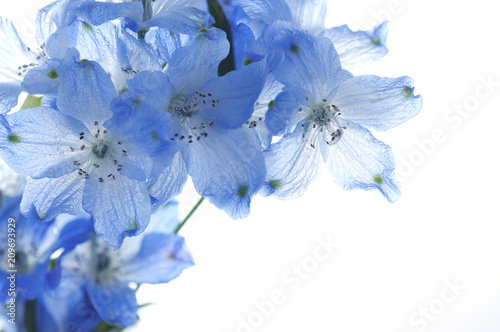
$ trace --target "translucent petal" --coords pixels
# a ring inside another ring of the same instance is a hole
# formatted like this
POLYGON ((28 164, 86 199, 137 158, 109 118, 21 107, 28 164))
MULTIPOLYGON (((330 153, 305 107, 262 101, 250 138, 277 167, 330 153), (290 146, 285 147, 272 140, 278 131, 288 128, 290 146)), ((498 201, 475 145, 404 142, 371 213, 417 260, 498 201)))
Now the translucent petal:
POLYGON ((422 98, 419 96, 413 96, 413 81, 410 77, 390 78, 383 78, 375 76, 358 76, 347 80, 341 84, 333 102, 341 111, 341 118, 357 123, 369 129, 380 131, 390 129, 402 123, 415 116, 420 111, 422 104, 422 98))
POLYGON ((144 236, 142 240, 142 244, 140 249, 135 256, 125 261, 120 271, 121 275, 120 280, 125 281, 139 283, 148 283, 152 284, 161 283, 166 283, 178 277, 184 269, 194 265, 192 257, 185 244, 184 238, 179 236, 160 233, 151 233, 144 236))
POLYGON ((135 291, 126 284, 118 282, 102 285, 92 282, 87 282, 86 288, 88 296, 98 314, 107 322, 111 324, 118 324, 124 326, 128 326, 134 323, 137 319, 138 304, 135 295, 135 291))
POLYGON ((227 130, 206 128, 207 136, 199 141, 195 141, 191 144, 187 143, 181 147, 182 155, 186 163, 189 174, 192 178, 195 188, 200 195, 208 198, 211 203, 227 212, 233 219, 245 218, 249 213, 251 199, 258 191, 263 183, 265 175, 265 166, 259 143, 254 137, 241 130, 227 130))
POLYGON ((0 126, 0 153, 3 159, 18 173, 35 178, 49 177, 56 178, 74 171, 78 168, 73 164, 83 152, 79 151, 80 142, 78 133, 83 132, 89 135, 85 126, 80 122, 59 112, 49 108, 40 107, 38 108, 22 110, 7 116, 8 127, 0 126))
POLYGON ((36 179, 28 179, 21 204, 21 212, 27 216, 42 221, 47 221, 51 220, 61 213, 78 214, 82 208, 82 198, 85 181, 83 177, 74 172, 55 179, 48 178, 36 179))
POLYGON ((102 123, 111 118, 112 114, 110 107, 112 99, 117 96, 116 90, 108 74, 95 62, 76 63, 76 60, 68 60, 62 66, 61 72, 59 76, 60 81, 60 85, 57 103, 58 109, 63 113, 79 120, 85 124, 89 130, 95 127, 94 121, 102 123))
POLYGON ((266 183, 264 190, 264 194, 273 194, 276 198, 287 199, 295 198, 304 194, 310 182, 314 180, 317 176, 321 159, 319 145, 317 142, 304 141, 303 136, 303 128, 300 124, 292 133, 286 135, 278 142, 270 146, 264 153, 267 170, 266 183))
POLYGON ((350 70, 354 70, 362 67, 369 62, 377 61, 384 57, 388 52, 385 42, 387 35, 387 21, 376 28, 377 33, 368 31, 351 31, 348 26, 344 25, 324 30, 321 35, 330 39, 333 43, 339 55, 343 69, 350 70))
POLYGON ((398 183, 394 172, 395 166, 394 157, 390 147, 374 138, 370 132, 366 129, 353 123, 341 122, 341 124, 347 126, 343 136, 339 142, 333 145, 321 144, 321 152, 324 160, 335 182, 341 187, 348 190, 354 189, 373 190, 378 190, 391 202, 396 201, 400 195, 398 183))
POLYGON ((96 233, 102 235, 108 244, 115 248, 119 248, 123 240, 127 236, 135 236, 143 232, 149 222, 151 210, 151 205, 146 183, 129 179, 124 176, 117 174, 115 178, 108 177, 108 172, 102 169, 95 169, 91 173, 85 184, 83 199, 83 206, 84 210, 90 213, 94 219, 96 233))

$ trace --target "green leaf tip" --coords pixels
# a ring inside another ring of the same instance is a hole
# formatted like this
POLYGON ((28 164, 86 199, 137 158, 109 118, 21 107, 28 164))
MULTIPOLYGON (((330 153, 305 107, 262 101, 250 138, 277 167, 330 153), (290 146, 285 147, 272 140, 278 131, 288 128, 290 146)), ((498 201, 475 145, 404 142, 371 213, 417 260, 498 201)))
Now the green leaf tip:
POLYGON ((51 79, 55 79, 59 77, 59 76, 55 68, 54 67, 51 71, 46 74, 46 76, 50 78, 51 79))
POLYGON ((278 189, 282 187, 282 182, 278 180, 271 180, 268 182, 270 186, 274 189, 278 189))
POLYGON ((403 96, 407 99, 410 99, 412 97, 413 93, 413 89, 409 87, 404 87, 402 91, 403 96))
POLYGON ((293 54, 298 54, 300 50, 300 47, 298 45, 294 44, 293 43, 290 47, 290 52, 295 53, 293 54))
POLYGON ((9 135, 8 136, 8 140, 9 142, 14 144, 19 143, 21 142, 21 138, 16 134, 11 134, 9 135))
POLYGON ((375 175, 373 177, 374 182, 377 184, 381 185, 383 182, 383 177, 379 174, 375 175))
POLYGON ((243 185, 239 187, 238 192, 238 196, 241 198, 245 198, 247 196, 248 192, 248 187, 247 185, 243 185))

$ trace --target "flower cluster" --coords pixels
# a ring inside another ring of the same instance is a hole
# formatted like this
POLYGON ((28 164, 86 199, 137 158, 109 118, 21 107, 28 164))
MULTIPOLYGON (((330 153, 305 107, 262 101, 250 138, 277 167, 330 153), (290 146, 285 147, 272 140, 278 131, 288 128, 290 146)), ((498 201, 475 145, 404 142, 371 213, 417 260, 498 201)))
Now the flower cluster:
MULTIPOLYGON (((101 321, 126 327, 136 321, 138 305, 131 284, 169 282, 193 262, 177 230, 176 198, 190 177, 198 194, 235 219, 248 217, 252 198, 258 194, 286 199, 302 195, 324 162, 339 187, 350 189, 378 190, 392 203, 400 194, 394 171, 394 158, 390 148, 370 133, 390 129, 416 115, 421 107, 421 97, 413 95, 413 81, 408 77, 391 78, 353 75, 357 68, 386 55, 387 21, 369 31, 352 31, 346 26, 325 28, 326 0, 236 0, 232 1, 160 0, 57 0, 37 12, 37 50, 24 45, 11 22, 0 17, 0 156, 13 171, 8 190, 4 190, 4 165, 0 177, 1 224, 11 216, 19 223, 17 243, 18 277, 16 296, 19 305, 36 312, 40 331, 64 331, 68 324, 76 324, 85 331, 94 329, 101 321), (39 106, 14 111, 21 92, 42 97, 39 106)), ((0 274, 1 300, 8 305, 5 277, 0 274)), ((7 252, 7 241, 1 240, 0 251, 7 252)), ((7 265, 0 272, 6 274, 7 265)))

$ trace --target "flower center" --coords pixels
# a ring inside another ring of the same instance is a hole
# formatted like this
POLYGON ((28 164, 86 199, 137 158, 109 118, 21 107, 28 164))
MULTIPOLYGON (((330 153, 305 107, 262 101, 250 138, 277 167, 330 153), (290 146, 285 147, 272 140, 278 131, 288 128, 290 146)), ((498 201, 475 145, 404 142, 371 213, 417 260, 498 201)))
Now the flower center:
POLYGON ((214 124, 213 120, 217 121, 221 119, 218 117, 211 118, 205 111, 216 108, 219 101, 213 97, 211 93, 200 93, 199 91, 195 91, 195 93, 192 97, 188 98, 181 96, 174 97, 171 101, 168 110, 177 126, 174 125, 173 131, 171 137, 171 141, 176 141, 188 143, 188 144, 193 143, 207 137, 208 133, 204 130, 208 127, 214 124))
MULTIPOLYGON (((312 148, 315 148, 315 143, 322 139, 329 145, 337 144, 341 139, 346 128, 341 126, 337 118, 341 114, 338 107, 334 105, 322 104, 305 109, 299 107, 299 112, 305 111, 307 113, 306 120, 302 125, 303 129, 303 136, 302 134, 303 141, 309 143, 312 148)), ((322 101, 326 103, 326 98, 322 101)))
POLYGON ((123 147, 123 141, 114 139, 109 133, 108 130, 101 126, 98 121, 94 122, 95 127, 91 130, 94 135, 89 135, 82 131, 78 136, 78 144, 69 147, 71 153, 75 155, 73 164, 78 167, 78 175, 82 176, 87 180, 93 169, 100 169, 106 173, 101 177, 98 178, 99 182, 103 182, 108 179, 112 180, 116 179, 116 174, 122 170, 124 160, 128 157, 128 153, 123 147))

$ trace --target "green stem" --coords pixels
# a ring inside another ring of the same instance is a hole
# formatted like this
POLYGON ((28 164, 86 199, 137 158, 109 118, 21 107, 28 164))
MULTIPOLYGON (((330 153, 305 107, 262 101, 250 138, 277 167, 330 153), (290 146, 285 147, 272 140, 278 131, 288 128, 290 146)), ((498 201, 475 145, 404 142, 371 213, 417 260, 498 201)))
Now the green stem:
POLYGON ((182 221, 174 232, 174 234, 177 234, 184 225, 194 213, 205 199, 206 198, 202 197, 200 199, 192 209, 183 221, 182 221))

